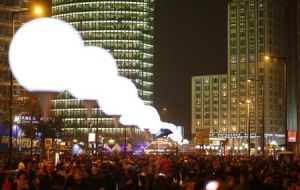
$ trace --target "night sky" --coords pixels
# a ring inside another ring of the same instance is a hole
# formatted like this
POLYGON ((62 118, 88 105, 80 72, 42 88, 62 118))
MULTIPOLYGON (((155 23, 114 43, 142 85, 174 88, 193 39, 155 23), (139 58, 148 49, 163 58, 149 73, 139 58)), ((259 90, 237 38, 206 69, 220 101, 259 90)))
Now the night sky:
POLYGON ((178 125, 185 127, 185 138, 190 138, 191 114, 191 80, 192 76, 212 74, 223 74, 227 72, 227 19, 226 0, 156 0, 155 8, 154 57, 154 105, 160 113, 162 121, 166 121, 178 125), (165 106, 168 111, 161 111, 165 106))

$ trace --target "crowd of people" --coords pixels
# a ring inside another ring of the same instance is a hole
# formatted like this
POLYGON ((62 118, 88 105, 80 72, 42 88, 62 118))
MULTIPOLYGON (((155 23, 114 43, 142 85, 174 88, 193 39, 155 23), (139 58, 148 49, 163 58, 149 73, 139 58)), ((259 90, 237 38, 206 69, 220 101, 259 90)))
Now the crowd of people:
POLYGON ((219 156, 196 154, 165 155, 129 155, 125 156, 119 155, 98 155, 96 156, 86 155, 62 157, 56 165, 52 162, 48 161, 36 160, 32 158, 23 159, 18 164, 15 175, 7 175, 5 171, 5 164, 0 164, 0 180, 1 190, 11 190, 9 189, 24 190, 30 189, 35 190, 84 190, 198 190, 213 189, 236 190, 300 190, 300 158, 278 160, 273 157, 249 157, 229 156, 225 157, 219 156))

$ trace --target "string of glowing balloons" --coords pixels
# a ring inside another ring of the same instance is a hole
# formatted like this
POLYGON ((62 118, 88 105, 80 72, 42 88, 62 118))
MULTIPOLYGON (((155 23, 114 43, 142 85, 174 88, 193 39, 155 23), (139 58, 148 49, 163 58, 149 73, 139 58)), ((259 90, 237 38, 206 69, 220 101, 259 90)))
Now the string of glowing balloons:
POLYGON ((161 128, 165 128, 170 129, 173 133, 168 137, 181 144, 182 138, 176 126, 170 123, 162 122, 156 109, 149 105, 145 105, 138 95, 138 91, 132 81, 124 77, 118 75, 118 70, 116 62, 112 55, 106 50, 100 47, 90 46, 85 46, 80 34, 69 24, 63 21, 52 18, 39 18, 24 24, 15 34, 10 45, 9 52, 9 61, 12 72, 17 81, 27 90, 31 92, 61 92, 65 90, 69 92, 76 98, 86 100, 97 100, 99 105, 104 113, 108 115, 120 115, 120 122, 124 125, 136 125, 142 129, 148 129, 153 134, 157 133, 161 128))

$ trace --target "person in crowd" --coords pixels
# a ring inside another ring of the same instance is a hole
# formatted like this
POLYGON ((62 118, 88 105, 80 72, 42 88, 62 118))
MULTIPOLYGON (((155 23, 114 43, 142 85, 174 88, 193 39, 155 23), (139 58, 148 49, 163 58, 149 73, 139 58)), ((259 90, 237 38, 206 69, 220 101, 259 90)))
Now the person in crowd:
POLYGON ((76 166, 76 167, 73 168, 72 173, 68 178, 64 187, 65 190, 96 190, 96 187, 92 185, 88 179, 86 178, 84 173, 85 173, 81 167, 76 166))
POLYGON ((5 166, 2 162, 0 165, 0 189, 3 190, 8 190, 12 189, 12 181, 5 173, 5 166))
POLYGON ((28 177, 26 172, 24 170, 20 170, 17 175, 17 177, 15 185, 15 189, 18 190, 29 190, 30 188, 28 181, 28 177))

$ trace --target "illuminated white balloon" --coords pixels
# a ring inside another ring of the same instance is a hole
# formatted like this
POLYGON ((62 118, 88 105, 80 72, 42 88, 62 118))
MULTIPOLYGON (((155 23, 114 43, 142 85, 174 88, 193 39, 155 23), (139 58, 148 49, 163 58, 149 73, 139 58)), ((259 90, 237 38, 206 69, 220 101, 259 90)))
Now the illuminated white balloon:
POLYGON ((92 99, 96 100, 102 92, 104 87, 102 87, 111 81, 115 79, 118 75, 118 70, 115 59, 113 57, 108 51, 100 47, 86 46, 80 53, 78 61, 78 64, 69 69, 71 73, 72 71, 72 76, 69 78, 67 86, 69 92, 75 97, 81 99, 92 99))
POLYGON ((160 124, 161 122, 160 117, 157 111, 154 107, 149 105, 145 105, 141 111, 140 114, 141 112, 139 119, 138 127, 144 129, 149 129, 150 133, 152 134, 156 134, 160 129, 160 124))
POLYGON ((9 62, 14 76, 23 87, 29 91, 62 91, 66 89, 65 79, 69 77, 69 70, 73 65, 80 50, 84 45, 81 37, 75 29, 69 24, 60 20, 52 18, 39 18, 26 23, 21 27, 19 29, 14 36, 10 45, 9 52, 9 62))
POLYGON ((139 98, 134 102, 133 102, 131 106, 128 108, 131 110, 129 110, 120 117, 119 122, 124 125, 137 125, 142 122, 140 121, 142 113, 142 109, 144 108, 144 104, 142 100, 139 98))
POLYGON ((138 98, 138 94, 137 90, 135 86, 131 80, 124 77, 118 76, 113 78, 112 79, 112 80, 106 82, 105 86, 101 88, 102 90, 98 98, 98 102, 100 106, 105 113, 109 115, 122 115, 126 113, 130 110, 130 106, 131 106, 136 102, 138 98))

